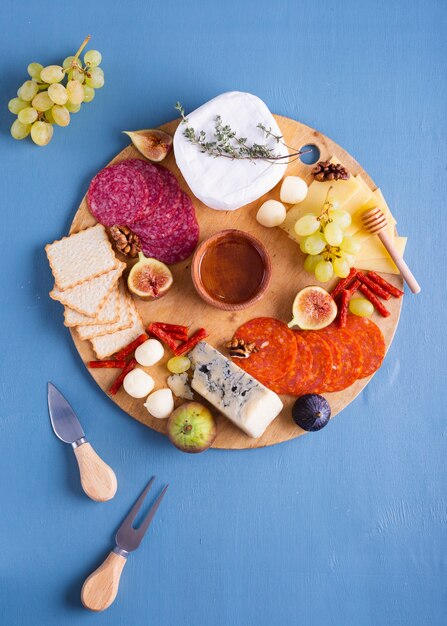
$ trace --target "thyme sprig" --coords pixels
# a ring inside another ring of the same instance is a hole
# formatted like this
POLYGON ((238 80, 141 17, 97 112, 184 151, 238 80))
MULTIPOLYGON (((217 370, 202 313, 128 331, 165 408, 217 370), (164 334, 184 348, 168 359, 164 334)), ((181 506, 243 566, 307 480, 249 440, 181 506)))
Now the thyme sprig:
POLYGON ((256 126, 264 131, 265 136, 273 138, 277 144, 281 144, 293 151, 291 154, 283 155, 276 154, 273 148, 266 144, 247 144, 248 138, 244 137, 238 137, 236 132, 228 125, 223 123, 221 116, 217 115, 215 119, 214 140, 208 141, 206 133, 202 130, 197 133, 190 124, 182 105, 178 101, 174 108, 179 112, 185 127, 183 134, 187 140, 198 147, 201 153, 206 153, 215 158, 222 157, 233 159, 256 161, 260 159, 273 163, 280 163, 290 159, 294 160, 309 150, 296 151, 285 143, 282 136, 274 134, 271 129, 260 123, 256 126))

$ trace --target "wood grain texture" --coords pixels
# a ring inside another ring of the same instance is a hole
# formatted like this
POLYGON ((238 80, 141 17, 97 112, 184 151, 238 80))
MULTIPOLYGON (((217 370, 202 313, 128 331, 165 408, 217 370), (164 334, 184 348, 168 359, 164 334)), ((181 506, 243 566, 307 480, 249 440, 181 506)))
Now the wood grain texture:
MULTIPOLYGON (((296 244, 279 228, 264 228, 255 219, 256 212, 262 202, 269 198, 279 199, 280 182, 274 189, 258 200, 234 212, 214 211, 193 197, 200 228, 202 240, 221 230, 235 228, 251 233, 260 239, 270 253, 273 268, 271 281, 265 296, 250 308, 240 311, 224 311, 211 307, 200 298, 193 287, 190 272, 191 258, 171 267, 175 284, 164 297, 157 301, 149 302, 135 301, 143 322, 160 321, 189 325, 192 330, 204 325, 209 332, 208 342, 225 353, 224 343, 232 337, 239 325, 250 319, 260 316, 271 316, 286 321, 291 318, 291 306, 297 291, 314 281, 303 269, 303 257, 296 244)), ((305 433, 291 420, 291 409, 296 398, 282 395, 284 409, 260 438, 254 439, 247 436, 223 416, 217 414, 218 434, 212 447, 230 449, 259 448, 292 439, 305 433)), ((360 174, 372 189, 376 188, 371 178, 347 152, 326 136, 299 122, 280 116, 275 116, 287 144, 299 148, 307 144, 317 144, 322 160, 335 156, 346 165, 352 174, 360 174)), ((126 413, 155 430, 166 434, 166 421, 152 418, 139 400, 132 399, 122 389, 112 398, 126 413)), ((370 381, 371 377, 358 381, 342 392, 325 394, 332 408, 332 416, 336 415, 352 401, 370 381)), ((384 335, 387 347, 391 344, 398 322, 403 299, 389 301, 390 318, 384 319, 375 314, 374 320, 378 323, 384 335)), ((72 222, 70 232, 76 232, 95 223, 84 198, 72 222)), ((165 366, 170 354, 166 349, 165 358, 149 370, 158 388, 166 385, 167 370, 165 366)), ((312 167, 296 160, 289 164, 286 175, 299 175, 310 184, 312 167)), ((102 390, 107 391, 116 373, 106 370, 89 370, 102 390)), ((71 330, 74 341, 84 363, 94 358, 90 343, 81 341, 75 330, 71 330)), ((192 195, 171 154, 163 163, 175 174, 182 188, 192 195)), ((128 146, 112 162, 140 156, 133 146, 128 146)), ((170 134, 175 131, 179 121, 173 121, 161 127, 170 134)), ((398 277, 392 279, 400 288, 403 281, 398 277)))
POLYGON ((92 499, 99 502, 104 502, 113 498, 117 489, 117 481, 116 476, 112 468, 105 463, 93 448, 89 442, 87 442, 73 449, 78 463, 82 487, 85 493, 92 499))
POLYGON ((124 566, 127 560, 126 558, 111 551, 105 560, 85 581, 82 587, 81 594, 81 600, 84 607, 93 611, 98 612, 102 611, 108 608, 114 601, 118 592, 120 579, 124 566))

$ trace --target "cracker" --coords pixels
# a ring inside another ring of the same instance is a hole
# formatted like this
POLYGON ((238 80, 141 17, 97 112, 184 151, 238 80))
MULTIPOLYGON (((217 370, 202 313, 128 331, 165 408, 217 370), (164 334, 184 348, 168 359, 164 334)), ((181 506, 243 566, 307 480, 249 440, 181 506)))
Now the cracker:
POLYGON ((114 323, 102 325, 103 324, 88 326, 81 326, 76 329, 81 340, 93 339, 93 338, 114 333, 132 327, 132 322, 130 306, 130 298, 122 280, 121 280, 117 289, 119 302, 119 319, 114 323))
POLYGON ((66 306, 64 310, 64 323, 66 327, 85 326, 90 326, 100 324, 110 324, 119 320, 119 291, 116 289, 112 289, 105 302, 98 311, 97 316, 93 318, 82 314, 66 306))
POLYGON ((46 245, 45 249, 55 280, 56 285, 60 291, 69 289, 83 282, 108 272, 117 267, 119 262, 115 255, 105 229, 100 223, 84 230, 46 245))
POLYGON ((134 340, 144 332, 144 327, 139 315, 132 300, 130 300, 130 307, 131 311, 132 325, 130 328, 107 335, 96 337, 91 340, 92 346, 98 359, 104 359, 114 354, 134 340))
POLYGON ((95 318, 111 292, 125 268, 126 264, 120 262, 117 268, 111 271, 86 281, 64 291, 60 291, 56 286, 49 294, 51 298, 58 301, 77 312, 89 317, 95 318))

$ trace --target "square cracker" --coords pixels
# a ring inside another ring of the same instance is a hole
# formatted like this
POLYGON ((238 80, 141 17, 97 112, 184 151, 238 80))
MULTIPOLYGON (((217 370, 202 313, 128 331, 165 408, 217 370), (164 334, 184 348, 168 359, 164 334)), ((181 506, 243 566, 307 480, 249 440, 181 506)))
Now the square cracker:
POLYGON ((76 329, 81 340, 92 339, 101 336, 106 335, 132 327, 132 321, 130 307, 130 297, 128 294, 123 281, 120 281, 119 286, 117 289, 119 302, 119 318, 115 323, 94 325, 90 326, 81 326, 76 329))
POLYGON ((88 317, 95 318, 111 292, 125 268, 126 264, 120 262, 117 268, 111 271, 86 281, 64 291, 60 291, 56 286, 49 294, 52 299, 57 300, 66 306, 88 317))
POLYGON ((56 285, 60 291, 68 289, 85 281, 108 272, 117 267, 119 262, 112 248, 105 229, 100 223, 84 230, 46 245, 45 249, 55 280, 56 285))
POLYGON ((82 314, 66 306, 64 312, 64 323, 66 327, 85 326, 90 326, 100 324, 110 324, 118 321, 119 317, 119 293, 118 289, 113 288, 110 293, 105 302, 98 311, 97 316, 93 318, 82 314))
POLYGON ((139 315, 132 300, 130 300, 130 310, 132 321, 132 325, 130 328, 116 332, 112 334, 96 337, 91 340, 92 346, 96 354, 98 359, 104 359, 114 354, 134 340, 140 335, 144 333, 144 327, 139 315))

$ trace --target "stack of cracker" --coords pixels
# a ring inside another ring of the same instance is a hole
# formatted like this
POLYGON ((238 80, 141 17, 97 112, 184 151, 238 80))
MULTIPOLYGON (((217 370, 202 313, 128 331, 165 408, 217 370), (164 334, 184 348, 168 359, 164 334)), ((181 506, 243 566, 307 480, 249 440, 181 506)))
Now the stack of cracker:
POLYGON ((127 345, 145 331, 133 301, 129 295, 121 277, 126 265, 118 260, 109 241, 105 228, 98 224, 92 227, 49 244, 45 248, 55 281, 55 285, 49 296, 62 303, 65 308, 64 315, 66 327, 75 327, 81 340, 90 340, 98 359, 105 359, 127 345))

